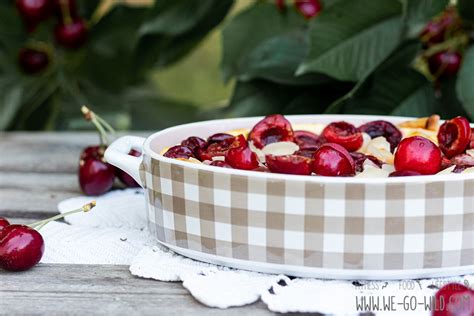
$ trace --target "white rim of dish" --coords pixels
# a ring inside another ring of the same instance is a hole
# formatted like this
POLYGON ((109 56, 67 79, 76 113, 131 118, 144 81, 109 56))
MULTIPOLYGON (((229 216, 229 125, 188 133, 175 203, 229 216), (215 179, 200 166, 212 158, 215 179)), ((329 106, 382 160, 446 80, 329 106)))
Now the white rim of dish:
MULTIPOLYGON (((146 154, 157 160, 190 168, 232 175, 250 176, 263 179, 273 179, 299 181, 308 181, 320 183, 361 183, 417 183, 435 181, 454 181, 474 179, 474 173, 462 174, 457 174, 456 173, 403 177, 379 178, 336 177, 315 176, 301 175, 293 175, 274 173, 268 173, 218 167, 201 164, 193 163, 181 160, 165 157, 150 148, 150 143, 154 138, 163 134, 171 133, 182 128, 197 126, 207 123, 219 123, 229 121, 237 122, 242 120, 242 125, 247 121, 262 119, 264 116, 213 120, 202 121, 174 126, 154 133, 146 138, 143 147, 146 154)), ((342 114, 338 115, 315 114, 313 115, 284 115, 290 120, 293 118, 299 118, 322 117, 327 118, 329 122, 339 119, 345 119, 350 122, 354 118, 370 120, 386 120, 390 122, 393 120, 411 120, 418 119, 411 117, 389 116, 365 115, 346 115, 342 114)), ((469 125, 474 128, 474 123, 469 125)))

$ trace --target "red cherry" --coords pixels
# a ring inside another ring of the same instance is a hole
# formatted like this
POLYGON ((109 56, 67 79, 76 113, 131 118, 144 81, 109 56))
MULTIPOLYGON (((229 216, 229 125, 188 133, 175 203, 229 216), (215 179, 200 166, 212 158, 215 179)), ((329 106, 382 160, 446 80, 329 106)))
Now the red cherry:
POLYGON ((50 16, 52 7, 50 0, 17 0, 15 1, 18 12, 26 23, 31 26, 35 25, 42 21, 46 19, 50 16))
POLYGON ((474 149, 474 128, 471 128, 471 136, 470 143, 468 149, 474 149))
POLYGON ((461 284, 455 283, 449 283, 444 286, 438 290, 435 296, 436 303, 435 304, 435 308, 432 313, 433 316, 444 316, 467 315, 473 315, 474 307, 471 303, 474 296, 474 292, 465 286, 461 284))
POLYGON ((46 52, 35 49, 29 48, 22 48, 18 55, 18 61, 20 66, 25 73, 30 74, 35 74, 40 72, 47 68, 50 61, 49 56, 46 52))
POLYGON ((404 170, 400 170, 402 171, 395 171, 390 173, 389 176, 390 177, 398 177, 413 176, 417 176, 422 175, 422 174, 416 171, 404 170))
POLYGON ((445 155, 450 158, 456 155, 464 152, 469 146, 471 141, 472 133, 469 122, 466 118, 459 116, 445 122, 440 126, 437 137, 440 148, 445 155))
POLYGON ((40 233, 34 229, 24 225, 9 225, 0 231, 0 268, 11 271, 21 271, 30 269, 40 261, 44 252, 44 241, 40 233))
POLYGON ((364 162, 368 159, 373 163, 380 168, 382 167, 383 163, 382 161, 371 155, 366 155, 362 153, 356 152, 351 152, 350 155, 353 158, 355 165, 356 172, 360 172, 364 171, 364 162))
POLYGON ((220 156, 223 157, 229 149, 233 142, 235 138, 233 135, 231 138, 225 138, 224 140, 217 142, 212 142, 207 148, 203 149, 199 149, 197 150, 199 159, 202 161, 210 160, 214 157, 220 156))
POLYGON ((294 4, 296 8, 306 19, 310 19, 317 15, 322 9, 322 5, 319 0, 295 0, 294 4))
POLYGON ((181 145, 184 146, 189 147, 194 153, 197 157, 198 151, 198 149, 203 149, 207 147, 207 142, 203 139, 199 137, 193 136, 191 136, 181 142, 181 145))
POLYGON ((102 159, 104 155, 105 149, 106 151, 106 146, 102 145, 96 145, 94 146, 89 146, 84 149, 81 153, 80 158, 81 160, 94 159, 102 159))
POLYGON ((225 154, 225 160, 232 168, 246 170, 251 170, 255 169, 259 166, 258 159, 257 155, 249 148, 247 142, 243 136, 244 135, 238 135, 234 140, 229 149, 225 154))
POLYGON ((279 114, 274 114, 266 117, 257 123, 253 128, 249 134, 249 140, 253 142, 254 146, 260 149, 267 145, 271 143, 285 141, 290 141, 290 142, 294 140, 294 135, 292 127, 290 122, 283 116, 279 114))
POLYGON ((6 219, 2 217, 0 217, 0 233, 1 235, 1 231, 6 227, 10 225, 9 221, 6 219))
POLYGON ((372 139, 378 137, 382 136, 386 138, 386 140, 390 143, 392 153, 398 145, 402 138, 402 134, 400 130, 396 126, 391 123, 387 121, 381 120, 376 121, 372 121, 362 125, 358 129, 359 131, 367 133, 372 139))
POLYGON ((349 151, 356 151, 361 147, 363 143, 363 139, 362 135, 355 126, 349 123, 342 121, 338 122, 334 122, 326 126, 323 131, 322 135, 327 142, 339 144, 349 151))
POLYGON ((458 72, 460 68, 462 59, 462 55, 458 52, 442 51, 444 52, 438 52, 433 55, 428 59, 428 63, 431 74, 439 78, 444 78, 451 77, 455 76, 458 72))
POLYGON ((458 18, 455 11, 448 9, 443 14, 440 18, 428 22, 423 30, 420 35, 422 41, 426 43, 432 44, 444 42, 445 38, 445 34, 447 30, 457 22, 458 18))
MULTIPOLYGON (((128 187, 139 187, 140 185, 127 173, 120 169, 116 168, 115 167, 117 177, 121 180, 120 181, 128 187)), ((133 149, 127 154, 136 157, 140 157, 142 153, 133 149)))
POLYGON ((297 151, 294 153, 292 154, 305 157, 313 159, 314 154, 319 147, 317 148, 309 148, 301 149, 297 151))
POLYGON ((81 47, 85 42, 87 38, 87 29, 86 24, 82 19, 78 19, 68 24, 61 23, 56 26, 54 31, 55 33, 55 38, 57 43, 67 48, 74 49, 81 47))
POLYGON ((316 134, 309 131, 294 131, 294 140, 297 145, 302 149, 313 148, 317 148, 325 142, 324 139, 316 134))
POLYGON ((80 160, 79 173, 79 183, 82 190, 86 195, 100 195, 110 190, 113 184, 115 175, 115 168, 111 165, 101 160, 95 159, 80 160))
POLYGON ((400 143, 395 153, 394 163, 396 171, 409 170, 418 172, 424 175, 434 174, 440 171, 442 159, 440 149, 431 141, 426 138, 418 136, 404 138, 400 143))
POLYGON ((303 156, 297 155, 284 155, 280 156, 270 155, 265 155, 266 163, 269 170, 274 173, 290 174, 299 175, 310 175, 312 171, 311 170, 311 159, 303 156))
POLYGON ((195 158, 193 151, 189 147, 180 145, 178 145, 170 148, 162 155, 169 158, 185 158, 183 159, 195 158))
POLYGON ((213 161, 209 163, 209 165, 214 166, 226 168, 232 168, 229 164, 224 161, 216 160, 218 161, 213 161))
POLYGON ((225 141, 229 141, 234 139, 234 136, 226 133, 217 133, 208 137, 207 142, 209 144, 215 143, 219 143, 225 141))
POLYGON ((355 165, 354 161, 347 150, 343 147, 337 144, 333 143, 328 143, 323 145, 314 153, 314 159, 312 163, 312 169, 317 175, 326 176, 351 176, 355 174, 355 165))

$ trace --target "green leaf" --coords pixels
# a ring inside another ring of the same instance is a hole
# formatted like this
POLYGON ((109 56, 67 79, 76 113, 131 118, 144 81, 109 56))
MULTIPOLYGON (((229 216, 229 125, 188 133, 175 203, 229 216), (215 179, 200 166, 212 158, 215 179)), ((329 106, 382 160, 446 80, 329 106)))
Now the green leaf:
POLYGON ((462 103, 464 108, 471 118, 474 119, 474 46, 471 45, 466 51, 463 58, 463 62, 460 70, 458 76, 456 86, 456 91, 459 99, 462 103))
POLYGON ((402 0, 405 7, 405 14, 404 21, 406 25, 408 37, 417 37, 422 29, 430 19, 444 10, 448 4, 450 0, 402 0))
POLYGON ((462 18, 472 23, 474 23, 474 2, 471 0, 457 0, 457 3, 458 11, 462 18))
POLYGON ((332 79, 325 75, 312 73, 300 76, 294 75, 296 69, 306 54, 307 45, 303 31, 295 31, 295 32, 269 38, 265 40, 246 56, 243 56, 236 74, 239 80, 246 81, 258 78, 272 81, 278 83, 293 85, 311 85, 330 82, 332 79))
POLYGON ((13 119, 21 105, 22 96, 23 88, 21 85, 15 84, 12 85, 7 83, 3 79, 0 83, 0 91, 1 95, 0 100, 0 130, 4 130, 11 124, 11 120, 13 119))
POLYGON ((208 10, 204 13, 201 12, 194 24, 192 28, 185 32, 174 36, 164 33, 152 32, 140 37, 139 42, 136 48, 136 55, 135 64, 138 69, 145 71, 152 67, 163 67, 171 64, 179 60, 187 54, 214 28, 222 21, 229 11, 233 2, 232 0, 212 0, 212 5, 208 5, 208 10))
MULTIPOLYGON (((235 16, 224 28, 222 33, 223 53, 221 68, 226 82, 233 76, 246 73, 246 64, 250 67, 259 67, 254 63, 259 61, 262 53, 265 55, 271 53, 270 49, 276 49, 273 54, 281 54, 278 58, 287 58, 293 61, 295 56, 299 58, 305 51, 305 43, 300 39, 299 41, 303 47, 298 47, 293 56, 283 56, 279 51, 279 48, 273 46, 278 44, 279 39, 271 40, 271 38, 293 33, 304 27, 306 23, 304 19, 293 10, 287 10, 285 14, 280 13, 272 3, 257 2, 252 6, 235 16), (252 54, 253 50, 260 46, 254 56, 246 57, 252 54)), ((285 52, 287 51, 289 43, 288 37, 282 37, 282 44, 286 45, 285 52)), ((259 75, 263 72, 259 70, 259 75)), ((281 60, 279 64, 285 60, 281 60)))
POLYGON ((216 3, 215 0, 187 1, 162 0, 160 1, 156 1, 148 16, 147 20, 142 25, 139 32, 141 36, 157 34, 175 36, 189 31, 199 23, 213 8, 216 3))
POLYGON ((297 74, 312 72, 321 72, 337 79, 341 80, 356 81, 364 78, 374 70, 398 45, 401 35, 401 21, 402 5, 397 1, 393 0, 385 1, 363 0, 341 0, 321 12, 310 24, 310 49, 307 57, 298 69, 297 74))

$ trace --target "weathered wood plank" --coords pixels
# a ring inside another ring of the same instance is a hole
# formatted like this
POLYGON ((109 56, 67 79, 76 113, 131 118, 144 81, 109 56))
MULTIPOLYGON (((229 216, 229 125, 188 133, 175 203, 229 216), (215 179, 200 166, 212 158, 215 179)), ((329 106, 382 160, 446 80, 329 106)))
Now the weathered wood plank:
MULTIPOLYGON (((36 172, 65 173, 74 173, 76 172, 79 159, 79 155, 83 148, 87 146, 97 144, 99 141, 97 134, 93 132, 64 132, 60 133, 26 132, 19 132, 15 133, 0 133, 0 171, 36 172)), ((151 132, 130 132, 129 134, 144 136, 151 134, 151 132)))
POLYGON ((20 273, 15 273, 0 271, 0 312, 11 315, 22 314, 41 314, 54 315, 77 314, 162 314, 167 315, 200 314, 213 315, 218 314, 235 315, 245 313, 256 315, 270 315, 263 303, 254 304, 243 308, 236 308, 225 310, 211 309, 202 305, 193 299, 179 283, 168 283, 136 278, 131 275, 126 266, 97 265, 60 265, 40 264, 32 270, 20 273))

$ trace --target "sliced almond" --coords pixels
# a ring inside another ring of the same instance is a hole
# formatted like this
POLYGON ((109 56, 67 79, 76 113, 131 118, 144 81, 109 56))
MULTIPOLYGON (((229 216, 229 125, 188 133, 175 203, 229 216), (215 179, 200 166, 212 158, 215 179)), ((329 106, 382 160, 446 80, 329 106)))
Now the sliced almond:
POLYGON ((428 139, 433 142, 433 143, 438 144, 437 136, 437 132, 421 128, 399 128, 402 132, 403 136, 403 138, 406 138, 416 136, 420 136, 428 139))
POLYGON ((265 155, 261 149, 256 148, 252 141, 249 141, 248 144, 250 149, 256 154, 258 159, 261 164, 264 163, 265 163, 265 155))
POLYGON ((213 158, 212 156, 212 161, 225 161, 225 156, 214 156, 213 158))
POLYGON ((363 153, 365 153, 368 145, 371 141, 372 139, 370 135, 366 133, 363 132, 362 134, 363 138, 363 143, 361 147, 356 151, 363 153))
POLYGON ((456 167, 454 164, 453 166, 451 166, 437 173, 437 175, 443 175, 452 173, 456 167))
POLYGON ((394 160, 394 157, 390 150, 390 143, 382 136, 372 139, 368 144, 365 153, 371 155, 375 157, 384 163, 393 164, 394 160))
POLYGON ((202 164, 202 162, 195 158, 191 157, 189 158, 174 158, 177 160, 186 161, 192 163, 198 164, 202 164))
POLYGON ((325 127, 326 127, 326 124, 319 123, 316 123, 312 124, 293 124, 292 126, 293 130, 298 131, 296 130, 308 131, 312 132, 318 135, 320 135, 325 127))
POLYGON ((389 176, 389 172, 377 167, 366 166, 363 172, 357 174, 355 177, 360 178, 386 178, 389 176))
POLYGON ((164 155, 169 149, 171 147, 165 147, 161 150, 160 155, 164 155))
POLYGON ((439 124, 440 116, 435 114, 429 117, 426 123, 425 129, 433 131, 438 131, 439 127, 439 124))
POLYGON ((394 165, 390 164, 383 164, 382 167, 382 169, 388 172, 389 173, 391 173, 395 171, 395 169, 394 165))
POLYGON ((284 141, 286 142, 278 142, 269 144, 265 146, 262 150, 263 154, 268 155, 273 155, 277 156, 286 155, 290 155, 299 150, 299 146, 296 144, 292 142, 288 142, 284 141))

